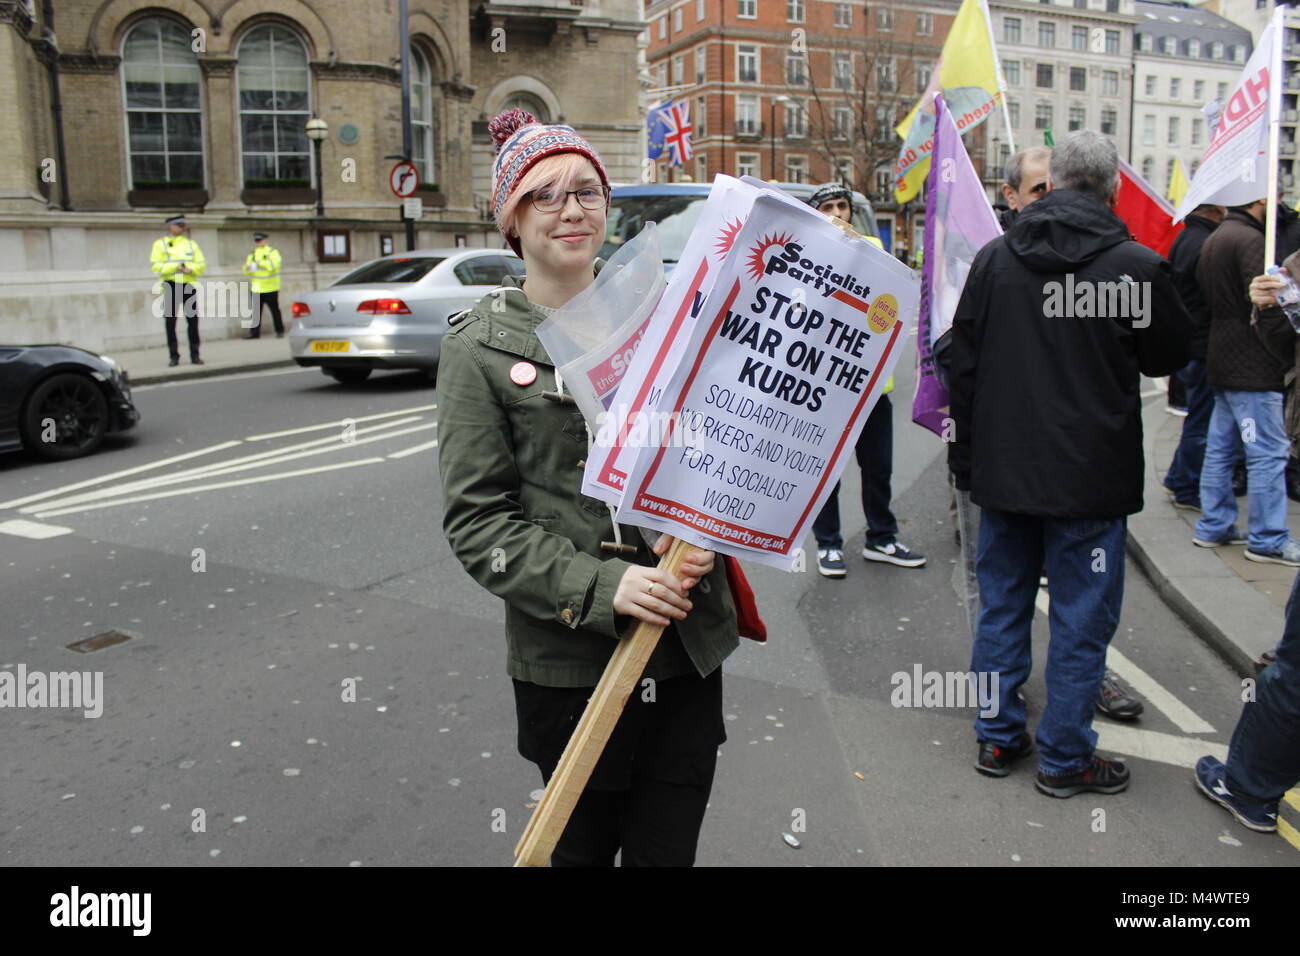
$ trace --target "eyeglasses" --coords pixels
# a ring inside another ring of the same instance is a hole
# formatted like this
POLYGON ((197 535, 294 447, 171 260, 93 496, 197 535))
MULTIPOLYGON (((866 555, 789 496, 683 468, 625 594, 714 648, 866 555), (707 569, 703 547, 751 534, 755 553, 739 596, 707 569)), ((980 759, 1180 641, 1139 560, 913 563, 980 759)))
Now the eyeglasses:
POLYGON ((546 187, 531 192, 528 197, 535 208, 541 212, 557 212, 567 204, 568 196, 573 195, 577 197, 579 203, 583 208, 591 210, 604 209, 608 195, 608 187, 601 186, 589 186, 574 190, 563 191, 546 187))

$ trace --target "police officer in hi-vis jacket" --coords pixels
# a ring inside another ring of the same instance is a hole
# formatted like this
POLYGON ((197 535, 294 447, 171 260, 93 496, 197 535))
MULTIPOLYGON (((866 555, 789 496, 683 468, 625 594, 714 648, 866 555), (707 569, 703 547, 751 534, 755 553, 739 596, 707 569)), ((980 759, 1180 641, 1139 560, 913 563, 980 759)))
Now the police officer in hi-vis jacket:
POLYGON ((182 214, 166 219, 169 234, 154 241, 151 252, 151 270, 160 277, 164 299, 165 326, 171 367, 179 364, 179 350, 176 332, 176 318, 183 312, 186 319, 190 356, 193 364, 204 365, 199 356, 200 342, 198 328, 198 279, 206 270, 206 260, 197 242, 184 235, 187 221, 182 214))
POLYGON ((251 339, 260 337, 262 309, 264 303, 270 309, 277 338, 283 337, 284 331, 278 297, 280 286, 281 253, 269 244, 267 234, 258 231, 254 236, 255 248, 247 257, 243 271, 251 277, 250 284, 251 290, 257 297, 254 307, 255 321, 241 337, 251 339))

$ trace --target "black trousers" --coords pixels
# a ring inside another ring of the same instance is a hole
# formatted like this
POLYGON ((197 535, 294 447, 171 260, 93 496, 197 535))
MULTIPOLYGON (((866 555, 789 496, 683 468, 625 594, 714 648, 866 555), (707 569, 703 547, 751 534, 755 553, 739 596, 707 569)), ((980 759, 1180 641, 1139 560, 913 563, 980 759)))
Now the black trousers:
POLYGON ((168 350, 171 359, 179 360, 179 348, 176 331, 176 320, 183 314, 186 320, 189 349, 191 359, 198 359, 200 344, 198 324, 198 290, 196 284, 165 281, 163 285, 165 326, 168 350))
MULTIPOLYGON (((866 421, 855 446, 855 455, 861 471, 861 494, 864 513, 867 520, 866 543, 871 546, 887 545, 896 539, 899 529, 896 518, 891 509, 893 448, 892 407, 889 395, 883 393, 866 421)), ((813 530, 819 549, 843 549, 839 506, 839 483, 837 483, 813 523, 813 530)))
POLYGON ((251 328, 253 337, 259 336, 261 327, 263 306, 269 307, 272 316, 274 328, 277 334, 283 334, 284 330, 278 298, 278 291, 273 292, 256 293, 256 300, 255 310, 256 322, 251 328))
MULTIPOLYGON (((621 850, 621 866, 693 866, 699 834, 712 787, 718 746, 726 740, 722 716, 721 667, 704 679, 692 674, 660 680, 654 685, 653 701, 646 701, 646 689, 638 683, 551 857, 555 867, 611 867, 621 850)), ((547 784, 594 688, 552 688, 515 680, 514 684, 519 724, 520 755, 537 763, 547 784)))

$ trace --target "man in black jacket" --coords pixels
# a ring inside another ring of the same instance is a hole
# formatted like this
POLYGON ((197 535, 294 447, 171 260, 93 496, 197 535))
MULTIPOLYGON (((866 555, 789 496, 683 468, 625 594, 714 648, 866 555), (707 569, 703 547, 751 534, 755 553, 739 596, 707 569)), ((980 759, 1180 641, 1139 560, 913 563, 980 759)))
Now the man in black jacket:
POLYGON ((1192 327, 1189 363, 1177 373, 1184 385, 1187 409, 1179 444, 1164 480, 1164 486, 1173 498, 1175 507, 1200 511, 1199 486, 1208 426, 1214 403, 1213 394, 1205 380, 1205 363, 1210 323, 1207 303, 1198 281, 1196 271, 1203 245, 1224 217, 1224 207, 1204 204, 1197 207, 1186 217, 1184 230, 1176 238, 1169 255, 1175 287, 1191 319, 1192 327))
POLYGON ((1142 509, 1143 470, 1140 375, 1165 376, 1186 364, 1190 324, 1163 258, 1130 239, 1127 227, 1112 211, 1119 189, 1118 156, 1111 140, 1085 129, 1058 142, 1050 159, 1053 190, 1020 213, 1013 228, 977 253, 954 317, 950 397, 956 432, 948 456, 957 483, 983 509, 977 565, 981 603, 971 670, 998 676, 998 711, 975 721, 980 750, 975 769, 997 777, 1007 774, 1011 761, 1032 751, 1020 689, 1030 674, 1030 633, 1039 569, 1046 563, 1051 595, 1051 638, 1045 674, 1049 696, 1037 731, 1041 762, 1035 785, 1048 796, 1067 797, 1083 791, 1115 793, 1127 788, 1129 773, 1124 764, 1096 757, 1092 713, 1122 603, 1127 516, 1142 509))

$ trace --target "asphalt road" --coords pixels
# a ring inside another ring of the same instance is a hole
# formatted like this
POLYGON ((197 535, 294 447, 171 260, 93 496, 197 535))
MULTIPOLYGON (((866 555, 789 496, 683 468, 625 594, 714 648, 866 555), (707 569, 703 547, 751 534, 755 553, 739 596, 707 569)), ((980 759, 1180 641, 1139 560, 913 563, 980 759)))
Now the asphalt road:
MULTIPOLYGON (((0 520, 70 531, 45 538, 0 532, 0 667, 103 671, 103 716, 53 709, 0 709, 0 863, 7 865, 507 865, 542 780, 517 753, 499 602, 466 577, 441 536, 434 391, 421 375, 380 372, 360 388, 343 388, 314 371, 291 370, 139 388, 142 423, 91 458, 52 466, 13 456, 0 459, 0 520), (133 640, 82 657, 65 645, 115 628, 133 640)), ((941 442, 908 422, 911 357, 903 357, 897 390, 895 500, 904 542, 930 556, 924 570, 868 565, 855 555, 863 527, 855 476, 846 478, 844 524, 854 535, 846 581, 754 567, 750 573, 772 636, 765 647, 746 641, 723 667, 728 734, 698 852, 701 865, 1294 865, 1300 858, 1278 838, 1249 833, 1194 791, 1188 766, 1200 753, 1224 752, 1240 705, 1240 680, 1164 606, 1132 564, 1113 665, 1147 691, 1147 714, 1133 727, 1098 719, 1104 753, 1129 755, 1134 781, 1126 794, 1053 800, 1033 790, 1031 759, 1002 781, 977 775, 970 709, 896 709, 890 700, 895 671, 968 669, 970 639, 952 579, 955 559, 941 442)), ((1039 674, 1025 688, 1032 721, 1041 710, 1045 690, 1039 674)), ((1036 618, 1035 658, 1044 657, 1045 616, 1036 618)))

